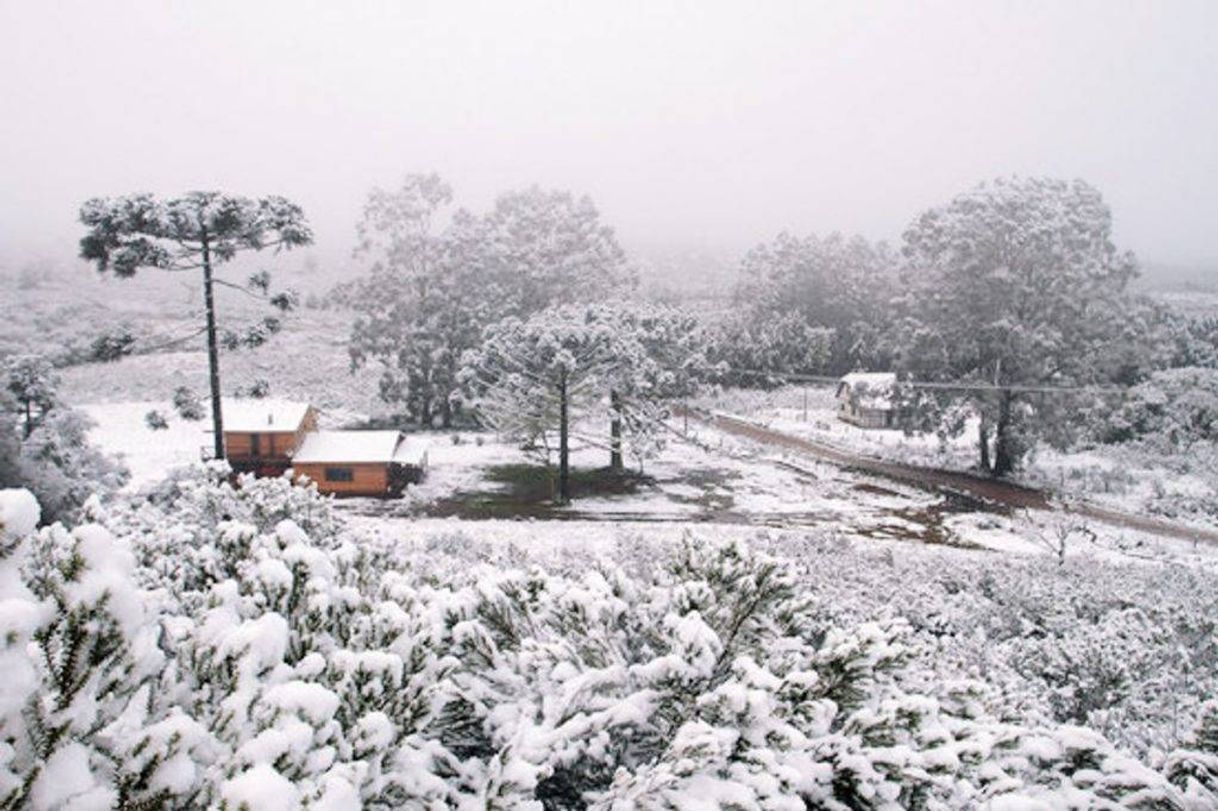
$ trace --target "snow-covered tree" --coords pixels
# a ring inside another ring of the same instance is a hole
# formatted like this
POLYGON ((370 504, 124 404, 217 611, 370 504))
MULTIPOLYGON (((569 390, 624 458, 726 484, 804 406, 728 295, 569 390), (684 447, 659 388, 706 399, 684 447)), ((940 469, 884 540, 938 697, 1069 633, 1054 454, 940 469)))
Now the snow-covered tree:
POLYGON ((510 313, 522 317, 555 305, 587 303, 603 300, 635 283, 635 275, 611 227, 601 222, 599 212, 588 196, 576 198, 568 192, 545 190, 535 186, 501 195, 484 219, 487 232, 488 259, 502 277, 510 313))
POLYGON ((713 349, 710 336, 698 316, 675 307, 621 302, 599 308, 599 316, 612 324, 616 334, 613 363, 608 371, 608 400, 610 423, 610 467, 615 470, 623 467, 623 441, 639 462, 651 457, 663 441, 664 421, 668 418, 671 401, 692 395, 714 375, 718 368, 711 359, 713 349))
MULTIPOLYGON (((1041 398, 1019 391, 1019 386, 1074 386, 1103 381, 1104 359, 1121 336, 1129 300, 1125 287, 1137 272, 1133 256, 1116 250, 1111 237, 1111 213, 1098 191, 1084 182, 1015 177, 981 185, 946 204, 920 214, 903 235, 908 292, 901 340, 903 368, 919 379, 995 386, 996 390, 967 392, 967 399, 981 419, 978 441, 981 468, 998 477, 1013 471, 1036 438, 1064 425, 1070 408, 1059 398, 1041 398)), ((930 409, 931 420, 945 413, 940 407, 930 409)))
POLYGON ((553 304, 597 301, 630 282, 631 274, 611 229, 601 223, 591 200, 536 188, 502 195, 488 214, 478 216, 460 208, 448 218, 445 211, 452 201, 452 190, 438 175, 408 175, 397 190, 376 189, 370 194, 359 229, 361 240, 357 253, 372 258, 371 273, 356 285, 350 297, 360 314, 352 330, 350 348, 353 366, 375 361, 382 371, 380 393, 386 402, 403 404, 411 417, 427 425, 437 416, 445 426, 451 424, 461 354, 477 345, 483 328, 509 315, 524 318, 553 304))
POLYGON ((426 426, 436 417, 448 428, 454 416, 452 396, 462 353, 476 345, 482 327, 507 312, 483 257, 487 242, 480 220, 464 210, 456 212, 446 226, 439 221, 452 198, 451 188, 436 175, 409 175, 396 191, 375 190, 370 194, 359 227, 361 242, 357 253, 373 258, 371 273, 357 284, 351 299, 359 314, 352 328, 349 349, 354 368, 374 360, 381 368, 380 395, 385 402, 403 405, 411 418, 426 426))
POLYGON ((0 487, 21 487, 30 489, 42 504, 42 516, 49 521, 70 519, 93 493, 107 493, 120 486, 126 479, 125 471, 88 442, 87 433, 91 424, 87 416, 62 404, 57 393, 57 377, 43 360, 23 356, 9 363, 8 385, 0 391, 0 487))
POLYGON ((715 331, 713 359, 723 367, 721 379, 726 384, 748 388, 765 388, 784 384, 786 375, 820 375, 828 372, 831 350, 835 333, 830 329, 810 326, 799 313, 784 313, 761 318, 746 314, 730 316, 719 322, 715 331))
POLYGON ((1186 367, 1155 372, 1149 379, 1130 390, 1120 407, 1106 417, 1096 432, 1105 442, 1124 442, 1139 441, 1149 443, 1166 452, 1187 452, 1197 443, 1218 443, 1218 369, 1201 367, 1186 367))
POLYGON ((618 326, 597 307, 564 306, 545 310, 525 320, 511 316, 487 328, 480 346, 466 353, 461 374, 463 384, 474 394, 480 418, 501 434, 540 450, 548 465, 552 453, 558 453, 558 479, 557 498, 561 504, 570 500, 569 471, 570 426, 575 412, 602 397, 607 388, 606 382, 617 359, 618 326))
MULTIPOLYGON (((735 292, 740 336, 768 345, 785 332, 795 340, 800 330, 824 332, 829 340, 825 356, 814 364, 805 362, 775 372, 830 374, 887 366, 888 356, 883 339, 891 321, 898 258, 885 243, 871 243, 861 237, 848 238, 836 233, 822 239, 812 234, 803 238, 783 233, 770 243, 756 246, 741 262, 741 281, 735 292)), ((757 355, 774 354, 758 347, 757 355)), ((801 361, 795 354, 782 360, 801 361)), ((771 371, 768 366, 752 367, 771 371)))
POLYGON ((58 376, 49 360, 39 355, 20 355, 6 359, 4 365, 4 379, 5 389, 20 413, 22 434, 27 439, 56 404, 56 391, 58 387, 58 376))
MULTIPOLYGON (((90 199, 80 208, 80 221, 90 230, 80 241, 80 257, 94 263, 101 273, 111 271, 120 278, 133 277, 141 267, 173 272, 202 271, 207 342, 215 457, 224 458, 219 360, 220 336, 217 320, 214 285, 227 286, 266 297, 270 304, 281 310, 293 305, 291 294, 269 295, 269 276, 257 273, 245 287, 217 277, 214 270, 242 252, 293 248, 311 243, 313 237, 299 206, 277 195, 256 200, 213 192, 192 192, 182 197, 163 201, 149 194, 90 199)), ((256 343, 279 323, 273 317, 249 333, 251 343, 256 343)))

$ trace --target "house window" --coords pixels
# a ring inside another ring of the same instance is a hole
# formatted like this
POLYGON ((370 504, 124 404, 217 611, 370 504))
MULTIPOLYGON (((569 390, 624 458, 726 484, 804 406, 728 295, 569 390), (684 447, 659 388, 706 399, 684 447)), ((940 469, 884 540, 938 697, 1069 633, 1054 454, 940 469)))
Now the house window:
POLYGON ((333 482, 353 482, 354 478, 353 469, 349 467, 327 467, 324 471, 324 477, 326 481, 333 482))

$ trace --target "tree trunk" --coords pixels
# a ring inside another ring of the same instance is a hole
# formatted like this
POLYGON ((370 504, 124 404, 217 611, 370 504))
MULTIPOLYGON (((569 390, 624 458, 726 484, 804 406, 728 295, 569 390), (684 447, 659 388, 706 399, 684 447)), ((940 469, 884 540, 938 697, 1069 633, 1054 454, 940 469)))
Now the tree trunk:
POLYGON ((1011 424, 1012 395, 1009 391, 1003 390, 1000 395, 999 414, 995 432, 995 448, 992 475, 996 477, 1002 477, 1013 471, 1017 461, 1010 434, 1011 424))
POLYGON ((610 407, 611 411, 610 430, 610 468, 614 471, 621 471, 623 467, 622 440, 622 415, 623 405, 619 393, 615 390, 610 392, 610 407))
POLYGON ((567 381, 567 376, 565 371, 561 373, 559 384, 560 410, 559 463, 559 487, 558 502, 563 505, 570 501, 569 483, 569 419, 567 381))
POLYGON ((218 346, 212 272, 208 237, 205 231, 202 237, 202 258, 204 277, 204 292, 206 316, 209 374, 214 440, 214 459, 221 460, 225 458, 221 396, 218 346))
POLYGON ((989 445, 989 429, 983 417, 979 422, 978 431, 978 444, 980 455, 980 466, 982 471, 988 475, 991 471, 991 467, 989 445))

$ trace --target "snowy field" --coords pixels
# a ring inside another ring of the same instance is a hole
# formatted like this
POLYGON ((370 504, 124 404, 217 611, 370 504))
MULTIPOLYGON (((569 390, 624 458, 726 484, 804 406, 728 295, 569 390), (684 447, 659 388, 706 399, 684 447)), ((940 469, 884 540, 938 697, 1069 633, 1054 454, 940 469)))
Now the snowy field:
MULTIPOLYGON (((1218 481, 1190 472, 1165 468, 1171 460, 1149 459, 1118 446, 1102 446, 1087 450, 1059 451, 1042 444, 1035 448, 1014 480, 1026 485, 1050 490, 1069 498, 1082 498, 1119 511, 1164 516, 1202 527, 1213 528, 1214 518, 1196 506, 1218 503, 1218 481)), ((759 425, 797 437, 826 443, 852 452, 884 460, 967 472, 977 466, 976 423, 969 424, 961 435, 942 442, 933 434, 907 436, 901 429, 863 429, 838 419, 833 388, 790 386, 770 391, 729 389, 701 397, 693 402, 704 408, 745 418, 759 425)), ((1192 469, 1218 469, 1218 465, 1195 464, 1192 469)), ((1214 454, 1214 449, 1198 448, 1192 452, 1214 454)))
MULTIPOLYGON (((649 524, 661 522, 687 528, 703 524, 815 528, 853 539, 882 539, 1035 555, 1053 555, 1054 516, 994 512, 972 503, 849 471, 792 453, 765 448, 704 426, 690 426, 688 436, 680 436, 682 425, 677 425, 660 456, 645 463, 644 476, 625 492, 589 494, 560 509, 550 505, 546 493, 517 496, 497 472, 536 468, 537 459, 489 434, 474 432, 429 432, 408 434, 407 443, 413 454, 427 454, 430 466, 424 483, 409 487, 400 500, 346 499, 336 501, 338 512, 391 527, 409 527, 421 519, 516 519, 503 524, 546 527, 547 519, 558 522, 649 524)), ((98 403, 81 408, 97 423, 89 438, 104 450, 120 457, 133 473, 127 489, 133 493, 153 487, 172 469, 196 463, 208 439, 205 422, 182 421, 165 402, 98 403), (168 429, 153 432, 144 424, 144 415, 155 408, 167 416, 168 429)), ((1066 555, 1184 563, 1209 568, 1218 560, 1218 549, 1092 522, 1087 528, 1092 536, 1068 538, 1066 555)), ((571 460, 574 471, 596 471, 608 463, 604 449, 582 442, 575 445, 571 460)), ((330 410, 322 415, 323 428, 357 419, 358 415, 330 410)))

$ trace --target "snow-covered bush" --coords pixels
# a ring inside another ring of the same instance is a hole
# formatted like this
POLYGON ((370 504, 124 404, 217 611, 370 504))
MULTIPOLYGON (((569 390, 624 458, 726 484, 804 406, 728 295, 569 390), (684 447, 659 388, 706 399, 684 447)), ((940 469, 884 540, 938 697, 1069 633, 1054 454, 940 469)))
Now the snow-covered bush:
POLYGON ((1123 706, 1132 728, 1146 728, 1135 693, 1152 704, 1213 689, 1215 584, 1172 571, 1148 578, 1118 569, 1099 576, 1071 564, 1015 567, 979 561, 948 570, 939 561, 901 562, 814 537, 785 550, 763 535, 750 545, 689 539, 673 548, 625 544, 616 553, 560 559, 544 568, 516 549, 477 550, 459 538, 393 540, 344 528, 316 492, 278 480, 244 480, 233 488, 220 465, 185 473, 143 503, 88 504, 89 525, 33 531, 38 509, 27 493, 0 493, 0 595, 5 686, 0 693, 0 802, 12 807, 437 808, 940 808, 1050 805, 1206 808, 1215 803, 1215 707, 1193 703, 1198 731, 1168 756, 1141 761, 1095 729, 1104 711, 1123 706), (1181 646, 1187 632, 1198 650, 1184 663, 1154 664, 1155 638, 1181 646), (1102 708, 1079 703, 1083 694, 1105 696, 1102 708))

